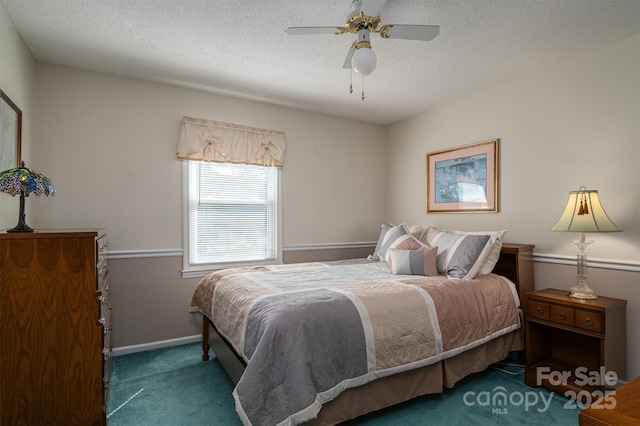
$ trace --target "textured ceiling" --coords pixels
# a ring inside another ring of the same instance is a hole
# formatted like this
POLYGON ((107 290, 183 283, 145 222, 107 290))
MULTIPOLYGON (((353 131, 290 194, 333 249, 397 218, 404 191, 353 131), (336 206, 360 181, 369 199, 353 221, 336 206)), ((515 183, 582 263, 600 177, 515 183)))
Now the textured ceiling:
POLYGON ((290 26, 342 26, 350 9, 350 0, 303 1, 275 0, 0 0, 35 59, 39 61, 160 82, 381 124, 389 124, 478 91, 494 86, 640 32, 640 0, 389 0, 380 13, 383 23, 440 25, 440 35, 430 42, 382 39, 376 34, 371 36, 372 47, 378 58, 377 70, 365 78, 366 100, 360 100, 360 78, 354 73, 354 93, 349 95, 349 70, 341 68, 355 34, 290 36, 283 31, 290 26))

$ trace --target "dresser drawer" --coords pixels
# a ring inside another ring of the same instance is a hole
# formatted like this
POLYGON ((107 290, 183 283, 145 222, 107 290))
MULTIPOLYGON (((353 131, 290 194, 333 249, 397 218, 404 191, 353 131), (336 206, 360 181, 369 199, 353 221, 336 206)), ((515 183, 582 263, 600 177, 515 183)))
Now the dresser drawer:
POLYGON ((528 301, 528 314, 529 316, 541 319, 548 320, 550 319, 550 304, 533 301, 528 301))
POLYGON ((557 323, 573 326, 574 324, 574 309, 562 306, 555 305, 551 305, 551 311, 550 320, 557 323))
POLYGON ((590 330, 596 332, 601 332, 604 330, 603 323, 603 318, 602 314, 587 311, 577 310, 575 312, 575 326, 586 330, 590 330))
POLYGON ((105 259, 107 255, 108 245, 108 239, 106 234, 101 235, 96 241, 96 247, 98 262, 99 262, 103 259, 105 259))
POLYGON ((98 264, 96 268, 96 291, 105 293, 104 287, 107 280, 109 270, 108 267, 108 262, 106 258, 103 258, 98 264))
POLYGON ((103 378, 103 410, 108 413, 108 405, 110 385, 110 380, 112 369, 112 358, 110 352, 105 358, 103 369, 104 373, 103 378))
MULTIPOLYGON (((111 304, 110 297, 109 293, 106 291, 99 295, 100 311, 100 317, 97 321, 106 329, 110 328, 111 324, 111 304)), ((109 283, 108 285, 108 281, 105 285, 105 289, 108 289, 109 283)))

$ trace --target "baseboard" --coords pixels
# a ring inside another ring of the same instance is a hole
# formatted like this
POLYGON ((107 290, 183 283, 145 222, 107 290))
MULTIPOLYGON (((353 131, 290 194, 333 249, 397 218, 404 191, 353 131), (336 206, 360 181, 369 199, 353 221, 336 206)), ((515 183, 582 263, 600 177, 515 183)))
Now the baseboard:
POLYGON ((200 342, 202 337, 199 335, 190 336, 172 339, 141 344, 114 348, 112 352, 113 356, 116 356, 145 351, 191 343, 200 342))

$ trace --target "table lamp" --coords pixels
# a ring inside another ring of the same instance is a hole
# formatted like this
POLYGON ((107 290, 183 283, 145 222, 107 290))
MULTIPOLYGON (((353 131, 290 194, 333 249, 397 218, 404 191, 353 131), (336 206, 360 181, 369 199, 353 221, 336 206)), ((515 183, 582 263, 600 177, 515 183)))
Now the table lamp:
POLYGON ((5 232, 35 232, 35 230, 27 225, 25 221, 25 197, 32 193, 38 196, 42 194, 55 196, 55 189, 50 179, 40 173, 26 168, 23 160, 20 167, 0 172, 0 192, 4 192, 14 196, 20 194, 20 206, 18 224, 13 228, 5 232))
POLYGON ((571 191, 564 211, 558 221, 550 230, 554 231, 579 232, 579 240, 573 242, 577 249, 577 284, 570 288, 570 297, 581 299, 596 299, 597 296, 587 283, 587 249, 594 241, 585 241, 585 233, 590 232, 620 232, 621 230, 613 223, 604 210, 600 201, 597 190, 589 190, 583 186, 577 191, 571 191))

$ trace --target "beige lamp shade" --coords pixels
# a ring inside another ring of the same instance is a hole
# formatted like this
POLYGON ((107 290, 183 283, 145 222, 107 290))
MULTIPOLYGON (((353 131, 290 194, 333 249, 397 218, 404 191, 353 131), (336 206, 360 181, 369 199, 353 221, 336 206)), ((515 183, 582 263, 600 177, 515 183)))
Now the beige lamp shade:
POLYGON ((579 191, 570 191, 568 201, 564 211, 558 221, 550 230, 553 231, 559 231, 589 233, 594 232, 619 232, 621 231, 611 220, 607 215, 600 202, 597 190, 588 190, 583 187, 579 191))

